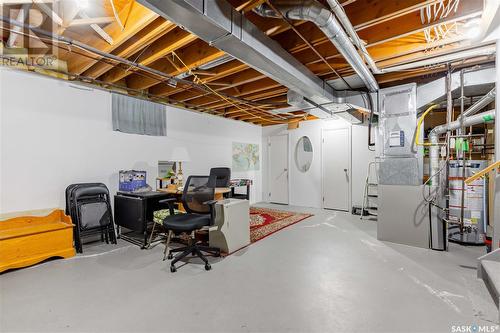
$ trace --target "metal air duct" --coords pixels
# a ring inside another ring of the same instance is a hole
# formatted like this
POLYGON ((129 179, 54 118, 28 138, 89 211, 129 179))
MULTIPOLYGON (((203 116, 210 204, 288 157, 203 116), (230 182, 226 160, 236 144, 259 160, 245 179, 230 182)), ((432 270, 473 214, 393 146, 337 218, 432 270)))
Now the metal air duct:
POLYGON ((496 94, 496 88, 494 88, 490 91, 475 103, 466 110, 464 111, 462 115, 460 115, 459 119, 467 117, 475 114, 482 109, 495 100, 496 94))
MULTIPOLYGON (((279 11, 286 17, 293 20, 304 20, 309 21, 317 25, 329 39, 363 81, 368 89, 372 92, 379 90, 378 84, 373 75, 368 68, 333 13, 321 4, 314 0, 298 0, 296 1, 278 1, 274 3, 279 11)), ((268 5, 264 4, 256 8, 255 12, 260 15, 266 17, 280 17, 268 5)))
POLYGON ((138 0, 138 2, 154 11, 166 19, 186 29, 211 45, 223 51, 290 89, 295 91, 319 104, 328 102, 337 101, 334 90, 312 72, 278 44, 232 7, 230 3, 224 0, 138 0))
POLYGON ((366 48, 363 42, 359 37, 357 33, 352 25, 341 4, 336 0, 327 0, 329 5, 343 26, 346 32, 351 38, 353 42, 363 55, 367 63, 371 70, 375 74, 380 74, 382 73, 377 66, 375 62, 371 57, 366 48))

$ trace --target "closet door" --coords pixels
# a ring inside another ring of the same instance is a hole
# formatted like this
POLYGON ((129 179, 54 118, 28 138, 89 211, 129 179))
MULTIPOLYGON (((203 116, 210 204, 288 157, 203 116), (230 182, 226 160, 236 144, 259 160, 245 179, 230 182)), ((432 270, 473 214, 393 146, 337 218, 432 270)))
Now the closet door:
POLYGON ((271 136, 269 140, 269 159, 270 163, 269 180, 269 202, 283 204, 289 204, 288 171, 288 135, 279 135, 277 136, 271 136))
POLYGON ((345 211, 349 211, 350 201, 350 167, 351 151, 350 146, 351 144, 349 128, 341 128, 337 129, 328 129, 323 131, 322 153, 323 195, 323 208, 345 211))

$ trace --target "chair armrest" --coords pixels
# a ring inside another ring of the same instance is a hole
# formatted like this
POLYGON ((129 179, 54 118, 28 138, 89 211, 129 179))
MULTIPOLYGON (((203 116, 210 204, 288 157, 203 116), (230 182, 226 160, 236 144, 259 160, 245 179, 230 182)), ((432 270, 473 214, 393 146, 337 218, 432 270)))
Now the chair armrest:
POLYGON ((174 215, 175 214, 174 207, 174 203, 178 200, 175 198, 167 198, 169 199, 164 199, 157 202, 160 204, 168 204, 169 210, 170 215, 174 215))
POLYGON ((203 204, 208 205, 210 209, 210 213, 211 221, 210 225, 213 226, 215 223, 216 213, 214 207, 217 202, 217 200, 208 200, 210 201, 203 202, 203 204))
POLYGON ((159 203, 166 203, 173 202, 177 201, 177 198, 168 198, 166 199, 160 200, 159 203))

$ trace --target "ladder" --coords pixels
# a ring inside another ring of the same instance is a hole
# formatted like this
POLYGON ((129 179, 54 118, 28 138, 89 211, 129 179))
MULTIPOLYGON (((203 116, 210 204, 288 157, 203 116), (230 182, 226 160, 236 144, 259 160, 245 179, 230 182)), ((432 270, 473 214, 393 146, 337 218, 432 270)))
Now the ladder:
POLYGON ((373 161, 368 164, 367 176, 366 177, 364 192, 360 219, 363 219, 365 217, 376 217, 378 210, 378 178, 377 165, 380 161, 373 161))

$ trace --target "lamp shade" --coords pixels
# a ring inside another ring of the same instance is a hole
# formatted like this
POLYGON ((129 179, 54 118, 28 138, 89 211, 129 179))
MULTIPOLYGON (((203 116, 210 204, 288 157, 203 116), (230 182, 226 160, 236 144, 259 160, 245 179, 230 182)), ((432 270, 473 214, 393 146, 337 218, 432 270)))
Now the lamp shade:
POLYGON ((183 147, 175 147, 173 151, 170 158, 170 161, 179 162, 185 162, 190 161, 190 159, 188 151, 183 147))

